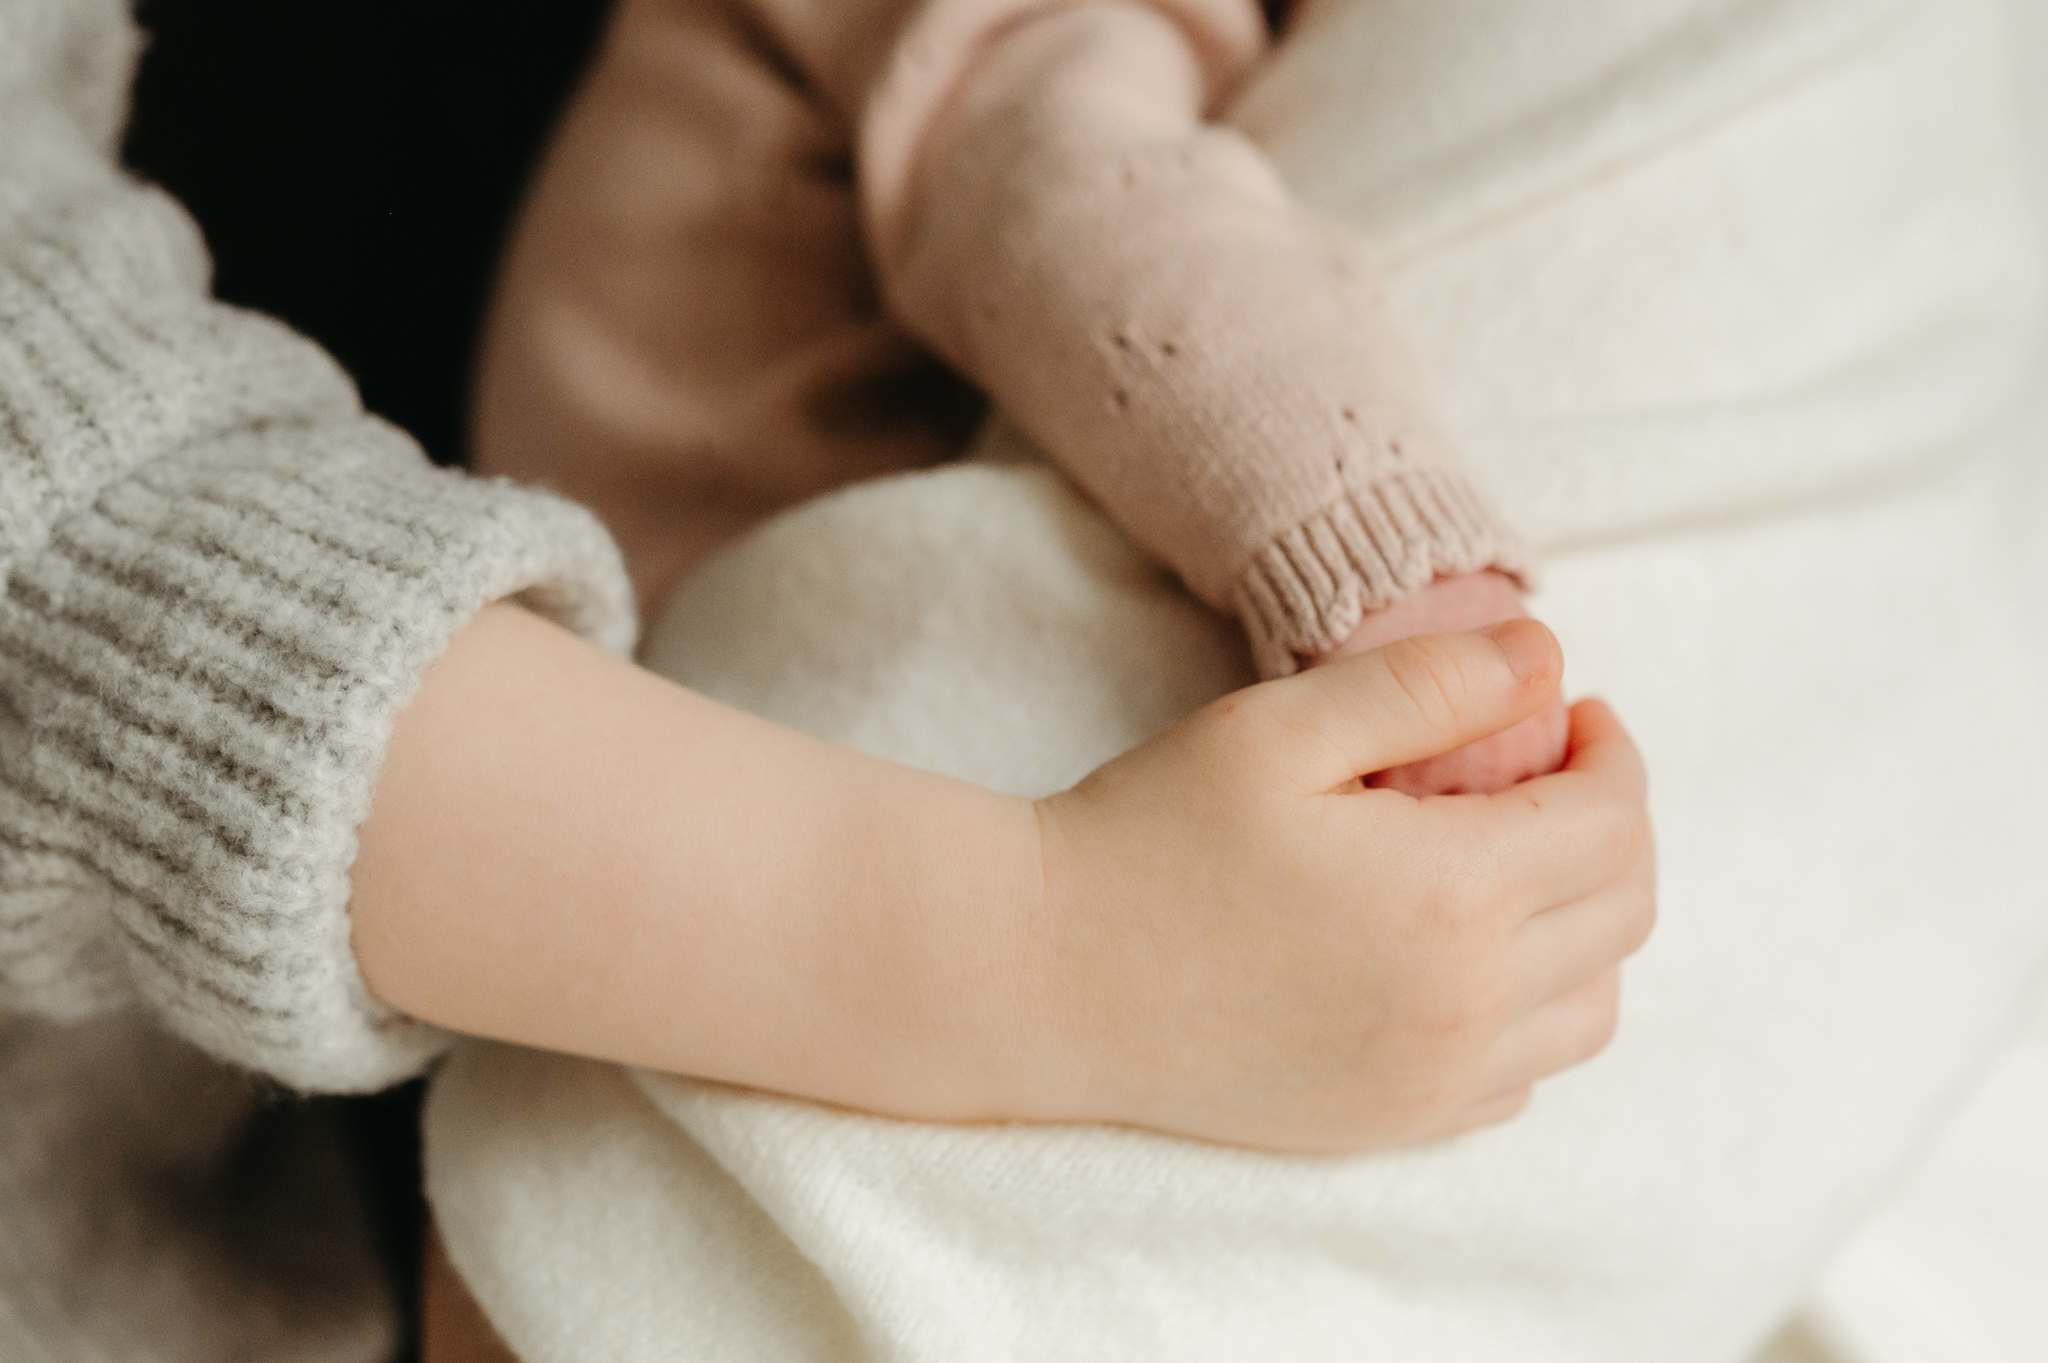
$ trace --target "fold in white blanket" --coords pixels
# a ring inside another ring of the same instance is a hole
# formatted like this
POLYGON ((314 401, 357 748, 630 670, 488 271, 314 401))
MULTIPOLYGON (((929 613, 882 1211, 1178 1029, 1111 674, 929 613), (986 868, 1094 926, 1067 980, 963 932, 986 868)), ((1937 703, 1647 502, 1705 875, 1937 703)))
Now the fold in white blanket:
MULTIPOLYGON (((2016 494, 2041 309, 2032 230, 2022 210, 1996 9, 1988 0, 1310 0, 1294 35, 1236 111, 1302 191, 1366 235, 1478 474, 1543 557, 1539 611, 1563 637, 1574 689, 1609 696, 1649 756, 1663 859, 1660 933, 1627 972, 1623 1033, 1604 1057, 1549 1084, 1510 1126, 1424 1149, 1356 1159, 1277 1158, 1094 1129, 945 1129, 882 1121, 573 1060, 478 1045, 450 1059, 428 1107, 428 1186, 453 1260, 522 1359, 1018 1360, 1732 1361, 1769 1334, 1852 1227, 1885 1197, 2007 1036, 2048 958, 2048 743, 2036 596, 2020 565, 2039 505, 2016 494)), ((696 689, 831 739, 1019 793, 1050 791, 1249 674, 1233 627, 1201 609, 1000 427, 974 463, 852 488, 771 522, 685 584, 649 643, 648 662, 696 689)))

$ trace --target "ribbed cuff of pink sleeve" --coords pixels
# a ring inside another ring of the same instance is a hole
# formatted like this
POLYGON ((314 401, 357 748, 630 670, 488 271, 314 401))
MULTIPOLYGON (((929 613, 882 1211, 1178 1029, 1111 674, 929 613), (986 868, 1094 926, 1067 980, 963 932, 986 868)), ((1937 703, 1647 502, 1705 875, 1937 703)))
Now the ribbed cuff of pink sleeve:
POLYGON ((1447 469, 1431 468, 1395 472, 1365 487, 1351 489, 1255 553, 1239 578, 1234 604, 1248 634, 1256 666, 1263 677, 1285 676, 1349 638, 1366 615, 1417 591, 1439 577, 1491 569, 1509 574, 1527 591, 1534 582, 1523 546, 1464 477, 1447 469))

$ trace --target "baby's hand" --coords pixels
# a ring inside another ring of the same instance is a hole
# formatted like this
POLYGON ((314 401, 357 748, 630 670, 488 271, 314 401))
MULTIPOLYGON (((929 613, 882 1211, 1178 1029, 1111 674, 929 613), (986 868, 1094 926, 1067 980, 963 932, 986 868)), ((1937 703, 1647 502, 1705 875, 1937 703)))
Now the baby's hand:
POLYGON ((1045 1116, 1104 1119, 1235 1144, 1300 1151, 1350 1151, 1432 1139, 1514 1116, 1536 1082, 1603 1049, 1616 1025, 1619 963, 1643 944, 1654 918, 1653 856, 1642 767, 1631 741, 1601 702, 1574 707, 1565 769, 1494 795, 1417 800, 1392 789, 1359 789, 1357 775, 1417 762, 1508 729, 1554 704, 1562 665, 1553 637, 1535 622, 1514 622, 1480 633, 1421 637, 1228 696, 1039 806, 1045 882, 1043 913, 1024 935, 1024 1084, 1045 1116))
MULTIPOLYGON (((1526 779, 1559 770, 1566 756, 1569 719, 1560 695, 1521 723, 1458 749, 1371 775, 1366 783, 1416 796, 1463 793, 1494 794, 1526 779)), ((1488 571, 1441 578, 1414 595, 1368 616, 1341 646, 1311 662, 1311 666, 1374 649, 1411 636, 1478 628, 1527 615, 1520 592, 1506 576, 1488 571)))

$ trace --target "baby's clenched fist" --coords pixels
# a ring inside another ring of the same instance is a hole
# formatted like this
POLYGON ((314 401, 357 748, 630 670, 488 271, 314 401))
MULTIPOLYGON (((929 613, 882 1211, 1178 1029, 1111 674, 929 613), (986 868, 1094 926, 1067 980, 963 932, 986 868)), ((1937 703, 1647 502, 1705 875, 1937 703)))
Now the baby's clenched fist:
POLYGON ((1349 1151, 1426 1140, 1514 1115, 1535 1081, 1593 1056, 1614 1032, 1619 963, 1643 944, 1654 918, 1654 864, 1641 761, 1625 732, 1599 701, 1574 707, 1564 769, 1495 794, 1416 799, 1392 789, 1360 789, 1356 778, 1459 748, 1520 723, 1556 702, 1561 660, 1547 629, 1514 620, 1482 633, 1416 638, 1228 696, 1039 806, 1045 899, 1023 940, 1014 1064, 1029 1116, 1117 1122, 1234 1144, 1298 1151, 1349 1151))

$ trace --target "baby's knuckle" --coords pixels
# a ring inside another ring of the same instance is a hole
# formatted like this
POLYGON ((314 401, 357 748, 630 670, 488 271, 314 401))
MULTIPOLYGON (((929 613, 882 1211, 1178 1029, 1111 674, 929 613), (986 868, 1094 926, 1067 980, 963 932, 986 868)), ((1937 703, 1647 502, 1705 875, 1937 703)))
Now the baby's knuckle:
POLYGON ((1184 721, 1183 730, 1188 747, 1204 767, 1234 768, 1261 749, 1270 721, 1265 713, 1273 707, 1253 693, 1229 696, 1197 712, 1184 721))
POLYGON ((1399 1078, 1383 1084, 1372 1098, 1377 1114, 1387 1125, 1413 1135, 1426 1130, 1468 1101, 1466 1082, 1449 1067, 1435 1056, 1417 1056, 1399 1078))
POLYGON ((1488 971, 1466 970, 1421 994, 1413 1001, 1408 1016, 1409 1027, 1419 1042, 1435 1054, 1438 1064, 1481 1050, 1503 1031, 1508 1021, 1509 991, 1488 971))
POLYGON ((1208 748, 1220 764, 1239 772, 1270 768, 1279 754, 1330 747, 1333 743, 1328 718, 1303 702, 1297 692, 1281 688, 1255 687, 1230 698, 1229 708, 1212 707, 1208 748))
POLYGON ((1612 861, 1623 866, 1631 865, 1640 857, 1647 835, 1647 821, 1640 807, 1628 801, 1617 799, 1602 804, 1596 811, 1594 832, 1598 844, 1612 861))
POLYGON ((1485 934, 1497 924, 1503 910, 1503 881, 1498 857, 1492 855, 1464 856, 1455 847, 1442 847, 1428 862, 1430 873, 1418 897, 1418 920, 1430 940, 1441 949, 1464 950, 1474 937, 1485 934))
POLYGON ((1651 848, 1651 833, 1646 811, 1619 800, 1598 805, 1585 813, 1579 832, 1579 844, 1585 851, 1589 865, 1602 868, 1611 880, 1618 880, 1640 869, 1651 848))
POLYGON ((1411 640, 1387 652, 1386 659, 1387 672, 1415 711, 1430 727, 1440 730, 1454 730, 1459 724, 1465 687, 1455 660, 1434 640, 1411 640))

